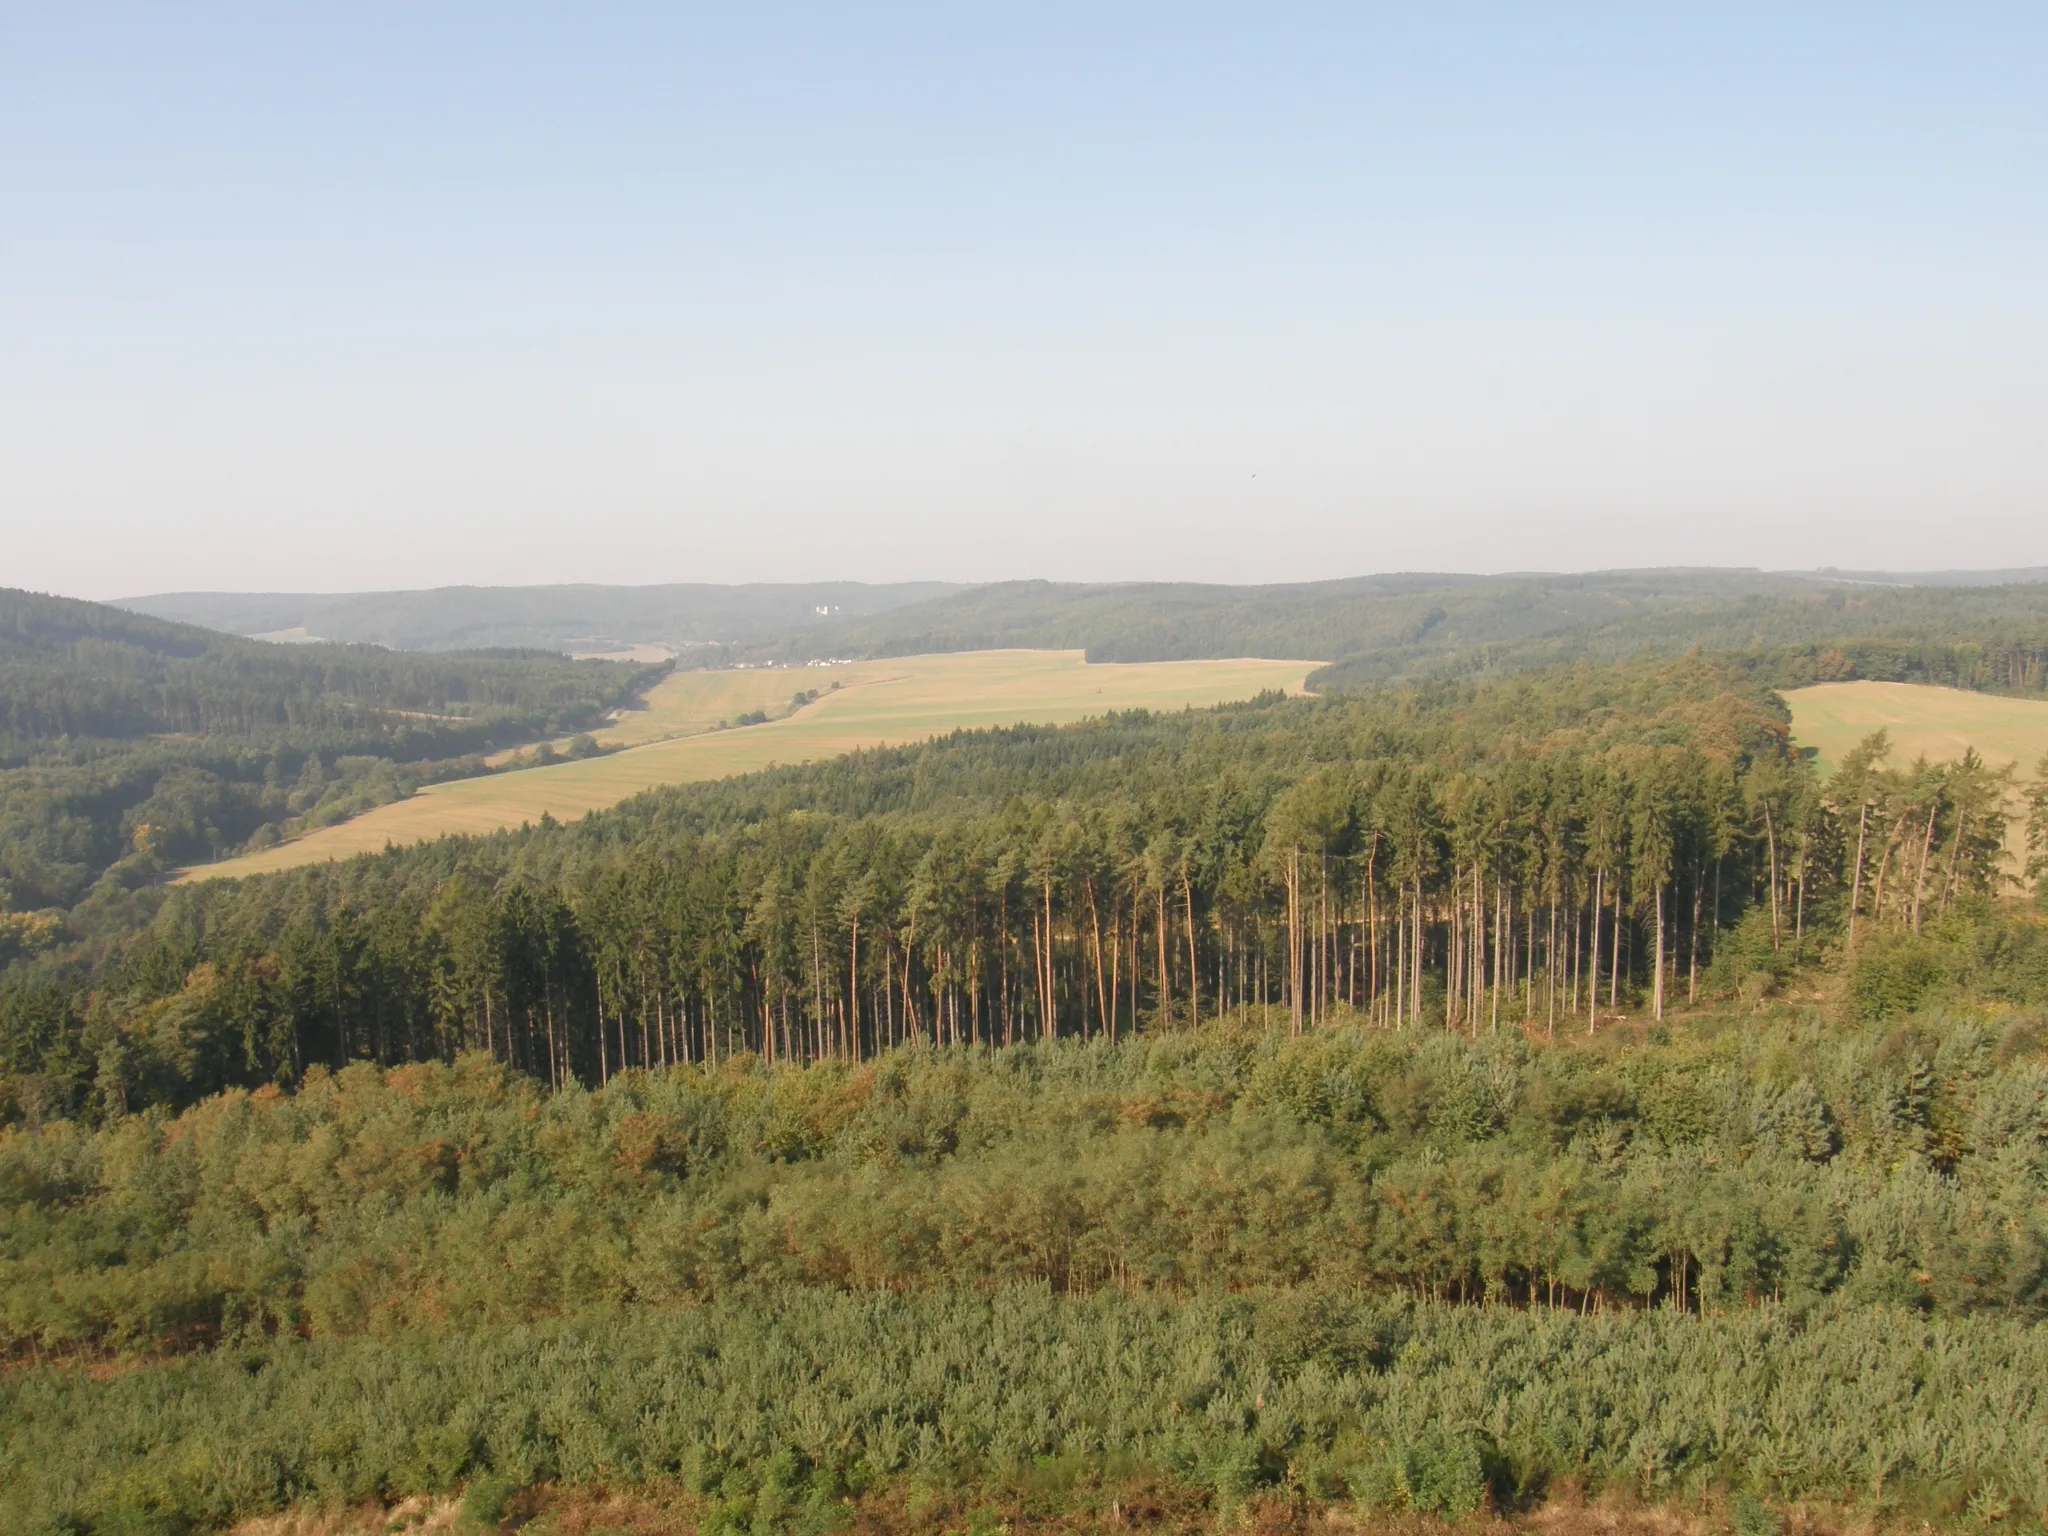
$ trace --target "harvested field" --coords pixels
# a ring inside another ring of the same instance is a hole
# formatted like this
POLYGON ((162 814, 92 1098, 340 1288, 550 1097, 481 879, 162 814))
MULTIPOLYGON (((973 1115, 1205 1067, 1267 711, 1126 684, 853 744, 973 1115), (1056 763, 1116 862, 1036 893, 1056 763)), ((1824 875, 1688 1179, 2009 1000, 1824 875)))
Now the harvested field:
POLYGON ((683 673, 665 680, 650 695, 648 705, 598 735, 602 742, 645 743, 610 755, 431 786, 408 799, 256 854, 184 871, 180 879, 229 877, 269 872, 448 835, 486 833, 537 821, 544 812, 563 822, 615 804, 647 788, 725 777, 776 765, 818 760, 862 748, 911 743, 962 728, 1064 723, 1127 708, 1177 709, 1243 699, 1272 688, 1298 693, 1316 662, 1252 659, 1089 665, 1079 651, 1009 650, 916 656, 836 666, 683 673), (754 710, 785 711, 798 690, 820 689, 819 699, 784 718, 751 727, 717 730, 717 723, 754 710))
POLYGON ((1876 729, 1888 730, 1893 763, 1907 763, 1924 754, 1930 761, 1953 761, 1971 746, 1994 767, 2014 762, 2026 777, 2048 751, 2048 703, 1925 685, 1862 681, 1824 684, 1783 694, 1792 711, 1794 738, 1802 745, 1817 749, 1823 767, 1829 767, 1876 729))
MULTIPOLYGON (((1856 681, 1788 691, 1783 695, 1792 711, 1794 741, 1817 751, 1821 768, 1828 770, 1867 736, 1882 728, 1889 734, 1889 763, 1903 766, 1923 756, 1932 762, 1954 761, 1972 747, 1992 767, 2014 766, 2016 779, 2029 779, 2048 750, 2048 702, 2009 698, 1970 691, 1903 683, 1856 681)), ((2023 807, 2017 794, 2009 801, 2006 844, 2008 865, 2017 876, 2024 847, 2023 807)))

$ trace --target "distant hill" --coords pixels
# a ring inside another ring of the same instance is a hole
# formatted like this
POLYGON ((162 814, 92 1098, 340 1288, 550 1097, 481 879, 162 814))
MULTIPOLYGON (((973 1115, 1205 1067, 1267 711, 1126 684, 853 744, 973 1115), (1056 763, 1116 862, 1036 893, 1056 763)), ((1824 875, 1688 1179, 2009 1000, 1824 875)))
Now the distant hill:
POLYGON ((1953 570, 1906 573, 1870 571, 1849 571, 1824 567, 1812 574, 1822 579, 1861 584, 1896 586, 1987 586, 2048 583, 2048 567, 2032 567, 1983 570, 1953 570))
POLYGON ((962 590, 954 584, 829 582, 801 584, 474 587, 340 594, 167 593, 120 599, 121 608, 236 635, 373 644, 404 650, 436 651, 496 647, 534 647, 580 654, 604 654, 652 644, 676 649, 713 643, 752 645, 841 619, 865 618, 962 590))
POLYGON ((2001 584, 1957 585, 1947 572, 1926 581, 1906 574, 1671 569, 1487 576, 1419 573, 1252 587, 1182 583, 1077 584, 1012 582, 969 589, 869 618, 840 620, 758 649, 760 654, 789 660, 825 649, 855 655, 909 654, 1000 646, 1080 647, 1095 661, 1149 661, 1237 656, 1328 659, 1310 685, 1325 690, 1687 649, 1742 650, 1863 639, 1948 639, 1984 645, 2048 635, 2048 588, 2026 571, 2001 584))
POLYGON ((1753 597, 1780 597, 1820 590, 1810 578, 1745 571, 1671 570, 1563 576, 1476 576, 1442 573, 1406 573, 1303 583, 1234 586, 1187 583, 1068 584, 1025 580, 978 587, 870 618, 845 620, 784 642, 784 652, 822 643, 867 654, 901 654, 1010 645, 1080 647, 1096 661, 1149 661, 1237 655, 1329 659, 1419 647, 1431 651, 1530 638, 1628 618, 1753 597))
POLYGON ((0 912, 71 906, 110 874, 117 894, 178 865, 291 834, 406 795, 423 782, 483 770, 479 755, 501 746, 593 727, 666 669, 570 659, 552 651, 506 649, 423 655, 359 645, 272 645, 94 603, 0 588, 0 912))
MULTIPOLYGON (((679 650, 716 645, 700 662, 888 656, 1005 647, 1080 649, 1100 663, 1246 657, 1328 660, 1311 685, 1324 691, 1659 653, 1825 647, 1855 641, 1972 646, 1973 655, 1873 663, 1879 676, 1987 677, 1989 650, 2037 647, 2048 634, 2048 567, 2001 571, 1906 573, 1830 569, 1808 572, 1689 568, 1491 575, 1408 573, 1265 585, 1013 581, 967 587, 943 583, 508 587, 336 595, 169 594, 126 600, 127 608, 242 635, 369 642, 405 651, 516 645, 600 655, 652 644, 679 650)), ((1806 681, 1828 675, 1816 656, 1794 669, 1806 681)))

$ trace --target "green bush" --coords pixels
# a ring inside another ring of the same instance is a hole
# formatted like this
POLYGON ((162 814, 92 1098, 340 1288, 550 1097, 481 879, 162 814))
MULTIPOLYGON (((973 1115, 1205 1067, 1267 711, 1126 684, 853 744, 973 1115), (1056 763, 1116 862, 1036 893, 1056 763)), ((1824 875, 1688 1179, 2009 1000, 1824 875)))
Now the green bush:
POLYGON ((518 1492, 518 1486, 511 1478, 495 1472, 485 1474, 472 1481, 464 1492, 461 1504, 461 1513, 464 1521, 474 1526, 494 1528, 502 1521, 512 1500, 518 1492))
POLYGON ((1752 1491, 1745 1489, 1737 1492, 1731 1502, 1730 1511, 1736 1536, 1782 1536, 1784 1525, 1782 1519, 1752 1491))
POLYGON ((1380 1444, 1349 1470, 1346 1478, 1358 1503, 1372 1509, 1406 1508, 1453 1518, 1480 1509, 1487 1495, 1487 1455, 1477 1436, 1428 1430, 1412 1438, 1380 1444))

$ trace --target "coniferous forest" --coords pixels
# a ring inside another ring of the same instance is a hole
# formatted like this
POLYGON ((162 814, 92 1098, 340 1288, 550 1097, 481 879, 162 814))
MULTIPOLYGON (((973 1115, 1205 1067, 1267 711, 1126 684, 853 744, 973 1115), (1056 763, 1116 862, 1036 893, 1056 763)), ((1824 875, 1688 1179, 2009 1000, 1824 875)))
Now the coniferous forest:
MULTIPOLYGON (((269 876, 85 897, 0 974, 0 1524, 12 1531, 194 1531, 301 1504, 333 1508, 465 1491, 473 1521, 523 1518, 585 1488, 656 1489, 702 1529, 969 1528, 985 1514, 1110 1525, 1506 1514, 1602 1493, 1768 1530, 1795 1504, 1864 1522, 2014 1528, 2048 1517, 2048 916, 2029 894, 2048 863, 2048 774, 1898 758, 1878 736, 1825 771, 1793 741, 1777 686, 1897 660, 1898 643, 1846 631, 1788 647, 1591 658, 1178 713, 984 732, 651 794, 587 818, 269 876)), ((546 658, 430 660, 506 675, 506 710, 606 707, 623 673, 556 699, 546 658)), ((2026 693, 2039 683, 1985 666, 1944 680, 2026 693)))

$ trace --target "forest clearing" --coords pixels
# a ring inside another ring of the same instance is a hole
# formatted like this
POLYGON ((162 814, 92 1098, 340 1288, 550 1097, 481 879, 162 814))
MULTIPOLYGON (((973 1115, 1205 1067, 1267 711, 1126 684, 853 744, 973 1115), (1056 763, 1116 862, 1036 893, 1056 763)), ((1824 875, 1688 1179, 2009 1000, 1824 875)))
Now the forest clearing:
POLYGON ((1318 662, 1242 659, 1089 665, 1080 651, 1003 650, 914 656, 820 666, 678 673, 651 690, 645 710, 633 711, 596 736, 600 744, 630 747, 610 755, 429 786, 412 796, 274 848, 184 871, 183 879, 227 878, 266 873, 456 834, 482 834, 537 821, 545 814, 564 822, 623 801, 647 788, 703 781, 875 747, 909 744, 965 728, 1067 723, 1132 707, 1167 710, 1237 701, 1271 689, 1297 694, 1318 662), (791 710, 794 695, 813 690, 819 697, 781 719, 723 731, 718 725, 754 711, 791 710))

